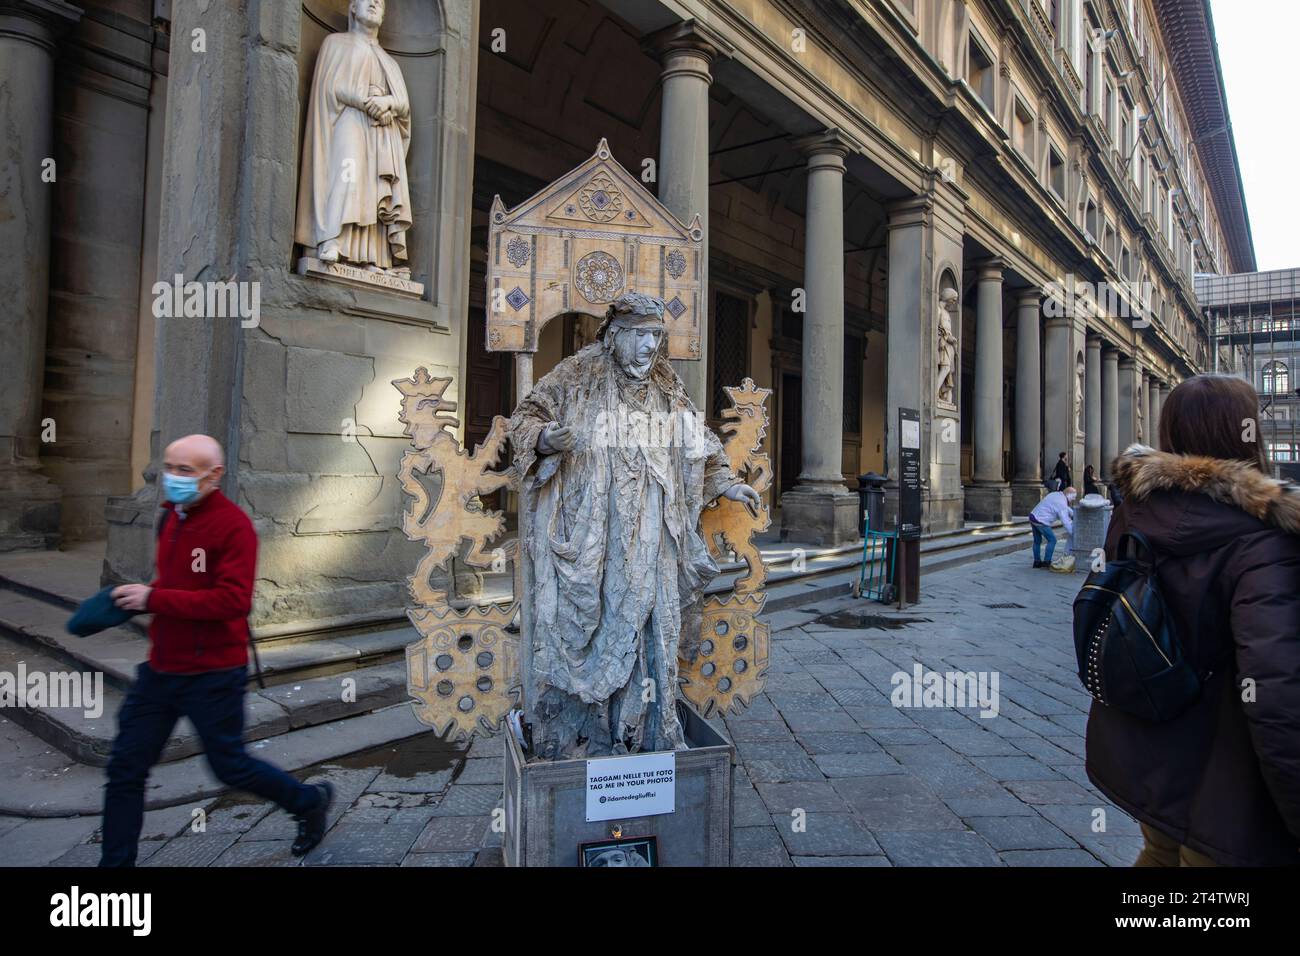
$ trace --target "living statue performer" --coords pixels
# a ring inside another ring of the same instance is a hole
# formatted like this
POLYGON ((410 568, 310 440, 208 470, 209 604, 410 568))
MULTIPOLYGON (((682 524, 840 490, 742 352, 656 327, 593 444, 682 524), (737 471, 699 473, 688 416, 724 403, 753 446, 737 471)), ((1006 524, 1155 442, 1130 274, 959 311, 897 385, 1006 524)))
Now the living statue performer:
POLYGON ((756 490, 736 479, 718 438, 707 428, 668 361, 662 299, 629 292, 612 303, 593 343, 555 366, 516 408, 510 427, 515 466, 521 481, 521 508, 532 514, 531 533, 525 544, 532 566, 531 677, 525 687, 526 719, 533 724, 533 753, 548 760, 687 747, 676 711, 678 649, 685 629, 698 628, 703 587, 719 572, 698 530, 701 510, 722 494, 756 511, 762 504, 756 490))
POLYGON ((398 64, 377 42, 385 11, 385 0, 351 0, 348 32, 329 35, 323 42, 316 61, 305 126, 295 239, 324 263, 345 262, 372 270, 409 278, 407 235, 412 223, 406 159, 411 137, 410 99, 398 64))

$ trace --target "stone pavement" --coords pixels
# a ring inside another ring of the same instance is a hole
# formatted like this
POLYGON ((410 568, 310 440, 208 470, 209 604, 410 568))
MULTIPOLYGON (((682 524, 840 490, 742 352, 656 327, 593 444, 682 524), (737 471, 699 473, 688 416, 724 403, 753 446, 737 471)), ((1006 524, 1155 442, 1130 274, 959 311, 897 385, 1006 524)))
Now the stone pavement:
MULTIPOLYGON (((1089 699, 1074 675, 1069 606, 1084 577, 1030 569, 1027 550, 932 574, 923 581, 925 602, 899 613, 847 597, 770 615, 773 641, 768 689, 747 711, 726 721, 737 750, 733 863, 740 866, 1131 865, 1142 844, 1137 825, 1092 789, 1083 770, 1084 730, 1089 699), (902 671, 909 685, 918 662, 927 671, 981 673, 996 690, 996 716, 982 717, 976 701, 967 706, 893 706, 894 676, 902 671)), ((306 772, 306 779, 332 781, 337 798, 328 835, 303 862, 289 856, 294 821, 269 806, 240 795, 148 813, 140 851, 141 865, 313 865, 500 866, 500 836, 491 831, 491 811, 501 803, 501 739, 479 740, 458 750, 428 735, 344 758, 306 772)), ((91 865, 98 860, 98 817, 25 820, 0 816, 0 865, 91 865)))

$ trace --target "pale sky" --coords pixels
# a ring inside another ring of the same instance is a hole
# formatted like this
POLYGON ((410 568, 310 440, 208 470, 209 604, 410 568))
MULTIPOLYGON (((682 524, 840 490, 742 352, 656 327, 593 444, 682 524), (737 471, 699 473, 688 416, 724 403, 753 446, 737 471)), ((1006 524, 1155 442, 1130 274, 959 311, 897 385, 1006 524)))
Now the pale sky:
POLYGON ((1300 268, 1300 188, 1295 181, 1296 163, 1300 156, 1300 135, 1297 131, 1294 82, 1297 53, 1296 42, 1300 34, 1300 3, 1295 0, 1210 0, 1236 147, 1242 174, 1258 269, 1300 268))

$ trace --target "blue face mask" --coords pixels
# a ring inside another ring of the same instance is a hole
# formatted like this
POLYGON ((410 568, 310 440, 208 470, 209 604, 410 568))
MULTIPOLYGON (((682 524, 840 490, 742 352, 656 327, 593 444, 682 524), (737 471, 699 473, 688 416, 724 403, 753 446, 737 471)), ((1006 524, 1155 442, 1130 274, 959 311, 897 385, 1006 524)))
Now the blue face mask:
POLYGON ((162 476, 162 490, 166 499, 174 504, 183 506, 195 500, 199 495, 199 483, 200 479, 196 476, 179 476, 164 472, 162 476))

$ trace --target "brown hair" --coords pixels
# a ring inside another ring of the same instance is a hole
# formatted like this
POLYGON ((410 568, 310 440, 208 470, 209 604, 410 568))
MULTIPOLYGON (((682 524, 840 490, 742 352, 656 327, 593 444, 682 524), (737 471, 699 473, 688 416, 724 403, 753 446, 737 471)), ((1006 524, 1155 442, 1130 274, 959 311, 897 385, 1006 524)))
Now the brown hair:
POLYGON ((1244 461, 1267 473, 1269 469, 1262 443, 1258 394, 1249 381, 1229 375, 1203 374, 1188 379, 1175 387, 1161 407, 1158 433, 1161 450, 1177 454, 1205 456, 1220 459, 1244 461))

